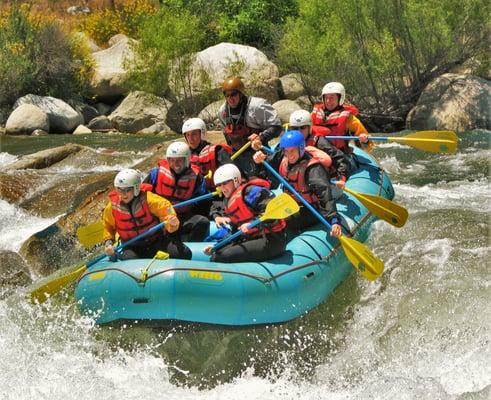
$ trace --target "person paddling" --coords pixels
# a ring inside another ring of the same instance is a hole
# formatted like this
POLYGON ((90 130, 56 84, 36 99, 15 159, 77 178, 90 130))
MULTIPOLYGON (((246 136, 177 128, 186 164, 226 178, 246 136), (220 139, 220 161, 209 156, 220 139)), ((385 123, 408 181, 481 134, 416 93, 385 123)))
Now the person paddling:
POLYGON ((268 101, 262 98, 245 95, 245 87, 240 77, 236 76, 232 76, 225 79, 222 86, 222 91, 226 101, 221 107, 219 111, 219 117, 227 143, 231 146, 234 153, 249 141, 252 143, 250 147, 242 153, 234 160, 234 164, 238 166, 245 178, 262 177, 266 176, 262 168, 254 163, 252 159, 254 152, 260 149, 262 145, 268 145, 269 141, 274 138, 279 136, 282 130, 281 121, 277 112, 268 101))
POLYGON ((190 249, 182 243, 175 233, 178 229, 180 223, 170 202, 150 191, 151 185, 141 184, 141 176, 139 172, 133 169, 124 169, 117 174, 114 180, 115 190, 109 193, 109 201, 104 210, 103 217, 105 252, 114 262, 117 258, 122 260, 134 258, 153 258, 158 251, 166 251, 172 258, 191 259, 192 255, 190 249), (159 230, 126 247, 121 253, 116 254, 114 250, 115 234, 119 235, 123 244, 133 238, 165 220, 165 226, 163 230, 159 230))
MULTIPOLYGON (((373 147, 373 143, 368 140, 368 131, 357 117, 359 111, 355 106, 345 103, 346 91, 343 85, 338 82, 329 82, 322 88, 322 101, 315 104, 311 113, 313 125, 312 132, 315 136, 330 136, 359 136, 360 141, 356 141, 361 147, 371 151, 373 147)), ((330 141, 338 148, 348 155, 353 167, 356 167, 356 163, 352 156, 352 150, 349 146, 347 141, 334 139, 330 141)))
MULTIPOLYGON (((264 223, 258 227, 248 229, 248 224, 264 212, 268 203, 274 198, 274 194, 269 190, 270 184, 265 180, 258 178, 243 183, 240 171, 234 164, 227 164, 218 168, 214 175, 214 184, 221 189, 224 197, 223 203, 219 207, 216 203, 212 208, 211 213, 218 228, 230 226, 233 231, 241 230, 243 235, 213 253, 211 257, 212 261, 229 263, 236 262, 252 261, 261 262, 279 256, 285 251, 286 246, 285 223, 282 219, 264 223)), ((212 246, 208 246, 203 251, 207 254, 211 254, 212 246)))
MULTIPOLYGON (((170 200, 173 205, 183 201, 203 195, 207 193, 205 181, 198 167, 190 164, 190 148, 185 142, 174 142, 169 145, 166 151, 166 159, 158 160, 158 167, 152 169, 146 178, 144 182, 150 184, 153 192, 170 200)), ((178 233, 181 235, 182 240, 196 242, 202 241, 209 234, 209 220, 207 217, 210 205, 205 202, 199 203, 177 208, 177 214, 182 223, 178 233)))
MULTIPOLYGON (((331 191, 328 172, 332 162, 329 156, 321 150, 314 147, 305 147, 304 135, 299 130, 293 130, 283 133, 279 144, 284 154, 279 167, 279 174, 287 180, 297 192, 317 210, 331 225, 331 236, 337 236, 341 235, 341 227, 334 200, 331 191)), ((286 219, 288 233, 296 234, 308 227, 318 223, 317 217, 305 207, 301 206, 300 211, 286 219)), ((254 160, 259 163, 266 160, 266 154, 258 151, 254 156, 254 160)))
POLYGON ((199 118, 190 118, 183 123, 182 129, 182 133, 191 151, 190 158, 191 165, 195 165, 199 168, 201 173, 206 179, 206 185, 209 191, 215 191, 215 186, 213 182, 212 176, 218 167, 231 162, 231 154, 232 150, 230 146, 223 144, 218 145, 212 144, 206 140, 207 129, 204 121, 199 118), (210 177, 206 176, 210 173, 210 177))
POLYGON ((332 162, 330 169, 329 167, 330 178, 335 180, 336 187, 340 189, 344 189, 345 183, 350 173, 350 161, 344 153, 332 144, 325 137, 312 134, 312 118, 310 113, 305 110, 297 110, 290 115, 289 122, 289 129, 301 131, 300 132, 304 135, 306 147, 311 146, 315 147, 325 152, 331 158, 332 162))

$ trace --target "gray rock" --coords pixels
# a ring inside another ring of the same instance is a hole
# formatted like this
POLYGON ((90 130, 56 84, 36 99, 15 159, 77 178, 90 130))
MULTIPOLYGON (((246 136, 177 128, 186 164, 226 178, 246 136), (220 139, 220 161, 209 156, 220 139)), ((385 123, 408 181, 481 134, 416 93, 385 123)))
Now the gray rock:
POLYGON ((120 33, 111 37, 108 41, 108 46, 111 47, 122 41, 127 41, 130 39, 125 35, 120 33))
POLYGON ((299 97, 305 94, 305 89, 301 79, 301 75, 297 73, 293 73, 280 77, 281 85, 283 94, 286 99, 294 100, 299 97))
POLYGON ((220 127, 220 121, 218 115, 220 108, 224 102, 224 100, 219 100, 210 104, 200 111, 198 117, 202 119, 206 124, 215 127, 220 127))
POLYGON ((109 117, 111 121, 116 127, 119 132, 134 133, 151 126, 156 123, 161 122, 165 123, 168 111, 172 105, 170 102, 165 99, 140 91, 136 91, 130 93, 113 112, 109 117))
POLYGON ((83 117, 80 113, 75 110, 68 104, 62 100, 47 96, 40 96, 29 94, 18 99, 14 105, 14 109, 24 104, 31 104, 36 106, 46 113, 49 119, 49 133, 71 133, 76 127, 84 122, 83 117))
POLYGON ((295 111, 301 109, 301 107, 295 102, 291 100, 279 100, 273 104, 273 108, 275 108, 282 122, 283 123, 287 123, 289 120, 290 114, 295 111))
POLYGON ((93 93, 98 99, 105 100, 112 102, 116 99, 124 95, 129 91, 124 82, 127 71, 125 66, 125 62, 131 62, 134 58, 134 53, 131 46, 136 43, 134 40, 126 38, 118 42, 113 46, 107 49, 96 52, 92 54, 95 62, 94 74, 91 83, 91 88, 93 93))
POLYGON ((6 124, 6 133, 14 135, 21 134, 30 134, 37 130, 50 131, 50 124, 48 116, 42 109, 32 104, 22 104, 15 108, 9 117, 6 124))
POLYGON ((452 130, 460 132, 476 129, 491 129, 491 110, 490 106, 491 88, 491 82, 487 80, 470 75, 460 75, 447 73, 434 80, 425 88, 416 105, 407 116, 406 123, 408 129, 417 129, 426 130, 430 129, 447 130, 452 130))
POLYGON ((93 131, 104 130, 114 129, 114 125, 108 117, 104 115, 101 115, 91 120, 87 125, 87 127, 93 131))
POLYGON ((100 114, 98 110, 96 108, 84 103, 77 101, 70 101, 70 105, 78 112, 83 116, 83 120, 84 120, 83 124, 87 125, 89 121, 99 116, 100 114))
POLYGON ((37 129, 32 132, 31 136, 45 136, 49 134, 48 132, 41 129, 37 129))
POLYGON ((197 53, 195 60, 192 64, 193 73, 192 82, 193 93, 198 96, 201 93, 206 93, 213 89, 215 91, 220 90, 222 84, 226 77, 234 74, 239 75, 243 78, 247 89, 252 95, 265 98, 271 102, 276 101, 279 97, 278 89, 280 86, 278 69, 276 65, 270 61, 264 53, 253 47, 243 45, 228 43, 221 43, 197 53), (209 79, 209 84, 203 85, 203 73, 207 74, 209 79))
POLYGON ((0 250, 0 285, 2 286, 6 285, 13 286, 26 285, 32 282, 29 271, 29 269, 22 257, 18 253, 4 250, 0 250))
POLYGON ((79 125, 74 131, 73 134, 88 134, 92 133, 92 130, 83 125, 79 125))
POLYGON ((99 102, 100 103, 96 103, 95 107, 101 116, 102 115, 108 116, 112 111, 113 107, 107 104, 99 102))
POLYGON ((33 154, 25 155, 15 162, 8 165, 6 170, 35 169, 42 169, 50 166, 62 160, 72 154, 79 151, 84 147, 79 145, 68 143, 66 145, 48 149, 33 154))
POLYGON ((163 122, 158 122, 148 127, 143 129, 137 132, 138 134, 153 135, 171 132, 171 129, 163 122))

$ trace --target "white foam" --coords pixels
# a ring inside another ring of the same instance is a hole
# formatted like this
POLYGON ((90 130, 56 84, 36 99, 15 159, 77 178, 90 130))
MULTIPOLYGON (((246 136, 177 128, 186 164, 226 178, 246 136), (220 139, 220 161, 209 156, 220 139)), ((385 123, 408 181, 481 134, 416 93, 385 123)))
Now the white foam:
POLYGON ((5 152, 0 152, 0 169, 1 169, 9 164, 13 163, 14 162, 18 159, 18 157, 5 152))
POLYGON ((24 241, 30 237, 33 234, 47 227, 53 223, 56 222, 59 216, 52 218, 43 218, 32 215, 14 205, 0 199, 0 250, 18 251, 24 241))

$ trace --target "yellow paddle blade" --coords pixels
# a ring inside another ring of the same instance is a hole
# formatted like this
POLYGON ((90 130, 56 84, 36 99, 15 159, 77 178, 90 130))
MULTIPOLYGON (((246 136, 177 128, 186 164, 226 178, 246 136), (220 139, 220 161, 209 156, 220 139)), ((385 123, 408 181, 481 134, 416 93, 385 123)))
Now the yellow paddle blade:
POLYGON ((373 281, 381 275, 384 269, 384 263, 377 257, 363 244, 355 240, 342 235, 338 238, 340 241, 345 254, 348 259, 355 268, 368 280, 373 281))
POLYGON ((100 220, 85 226, 79 227, 77 230, 77 237, 80 242, 84 247, 89 248, 93 247, 97 244, 102 242, 103 238, 103 224, 100 220))
POLYGON ((251 146, 251 142, 249 141, 246 143, 238 150, 231 156, 231 160, 234 160, 241 154, 251 146))
POLYGON ((345 187, 344 190, 352 195, 360 201, 372 214, 396 227, 401 227, 405 225, 408 217, 408 211, 403 207, 383 197, 379 196, 356 192, 345 187))
POLYGON ((421 150, 436 153, 455 153, 457 150, 457 146, 458 138, 454 131, 438 131, 420 131, 401 137, 389 137, 386 139, 399 143, 408 145, 421 150))
POLYGON ((68 269, 60 270, 55 273, 55 277, 49 277, 39 284, 37 288, 31 290, 30 295, 31 301, 42 303, 50 296, 57 293, 67 286, 75 281, 87 270, 87 266, 84 264, 82 265, 78 265, 74 267, 69 267, 68 269))
POLYGON ((267 205, 264 213, 259 219, 262 221, 270 219, 281 219, 286 218, 295 213, 299 211, 300 208, 298 204, 289 194, 285 193, 281 193, 281 194, 272 199, 267 205))

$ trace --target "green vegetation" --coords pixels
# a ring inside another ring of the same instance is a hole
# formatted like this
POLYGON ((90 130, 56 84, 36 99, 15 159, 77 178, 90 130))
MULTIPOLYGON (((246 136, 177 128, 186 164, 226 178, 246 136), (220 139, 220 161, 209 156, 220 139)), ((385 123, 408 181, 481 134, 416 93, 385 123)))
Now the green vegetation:
POLYGON ((300 72, 311 91, 317 93, 324 83, 335 80, 343 82, 354 101, 364 109, 378 111, 387 110, 388 105, 398 108, 414 104, 421 91, 431 79, 479 55, 484 56, 488 45, 490 4, 485 0, 387 0, 382 2, 375 0, 300 0, 300 17, 288 21, 278 54, 278 62, 284 71, 300 72))
POLYGON ((52 19, 31 15, 26 8, 14 7, 0 14, 0 77, 0 109, 11 105, 20 97, 29 93, 41 95, 48 95, 64 99, 82 99, 87 93, 87 84, 91 68, 91 62, 88 56, 88 50, 84 49, 76 39, 64 33, 59 24, 52 19))
MULTIPOLYGON (((65 6, 64 0, 49 1, 45 4, 57 4, 57 14, 42 18, 24 6, 3 7, 0 18, 0 107, 11 104, 19 97, 27 93, 50 95, 66 99, 87 96, 87 85, 92 66, 88 52, 66 32, 82 30, 103 47, 114 34, 123 33, 137 40, 135 59, 129 67, 128 81, 131 87, 171 99, 176 106, 177 113, 183 116, 196 114, 207 101, 212 100, 213 94, 207 71, 195 70, 191 67, 196 52, 224 41, 253 46, 267 53, 283 73, 299 72, 311 98, 317 97, 324 83, 334 80, 345 83, 351 100, 365 112, 404 116, 423 89, 433 78, 458 66, 465 66, 467 71, 488 73, 489 65, 488 47, 490 5, 488 0, 217 0, 124 0, 113 2, 110 8, 97 9, 87 16, 67 17, 60 22, 60 8, 65 6)), ((240 69, 240 60, 228 69, 240 69)))

